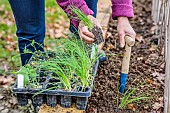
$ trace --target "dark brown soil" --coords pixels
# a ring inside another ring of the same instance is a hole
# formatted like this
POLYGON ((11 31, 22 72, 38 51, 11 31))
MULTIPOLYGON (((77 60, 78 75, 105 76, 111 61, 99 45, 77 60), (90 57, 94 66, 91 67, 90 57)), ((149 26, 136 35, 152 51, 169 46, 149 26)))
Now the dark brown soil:
POLYGON ((131 98, 134 98, 142 94, 150 98, 149 99, 136 101, 129 104, 126 108, 122 109, 119 108, 119 105, 123 96, 123 95, 119 93, 119 75, 121 69, 121 65, 123 50, 119 48, 118 37, 116 30, 116 21, 110 20, 109 27, 108 38, 107 36, 106 42, 104 46, 104 50, 106 51, 108 59, 107 61, 101 63, 98 72, 98 74, 95 80, 95 86, 93 90, 92 95, 89 99, 88 108, 87 113, 117 113, 115 112, 124 113, 131 113, 135 112, 140 113, 146 113, 155 112, 163 113, 163 96, 164 70, 165 65, 163 59, 164 57, 162 53, 162 48, 160 48, 161 45, 158 46, 158 38, 153 31, 154 27, 151 20, 151 0, 143 0, 139 1, 135 1, 134 4, 135 18, 131 22, 132 25, 137 34, 138 39, 144 38, 140 42, 136 42, 135 46, 132 49, 132 54, 131 59, 129 76, 127 84, 127 89, 131 90, 131 89, 139 86, 145 82, 144 86, 139 87, 137 91, 133 94, 131 98), (159 104, 161 106, 156 106, 159 104))
POLYGON ((101 28, 97 27, 99 26, 94 26, 94 28, 90 31, 94 34, 95 38, 93 39, 95 39, 94 43, 99 44, 103 42, 104 42, 103 34, 101 28))

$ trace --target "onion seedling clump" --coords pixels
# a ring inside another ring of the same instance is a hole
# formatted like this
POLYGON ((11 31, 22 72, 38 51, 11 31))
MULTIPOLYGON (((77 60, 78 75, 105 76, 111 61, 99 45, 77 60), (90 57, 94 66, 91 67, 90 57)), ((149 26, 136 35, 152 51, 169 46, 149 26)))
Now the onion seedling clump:
POLYGON ((30 86, 27 84, 35 84, 31 86, 34 88, 37 88, 39 82, 37 81, 37 77, 46 77, 50 76, 52 78, 58 82, 49 82, 50 85, 51 83, 51 87, 56 87, 55 89, 69 90, 74 91, 85 88, 90 87, 93 77, 92 73, 93 69, 92 67, 98 59, 98 48, 95 48, 96 52, 93 52, 93 59, 90 58, 91 51, 92 49, 86 44, 80 40, 74 39, 57 39, 57 45, 58 45, 55 50, 42 53, 39 51, 35 52, 32 57, 29 63, 21 68, 18 72, 18 74, 22 74, 24 75, 25 87, 26 87, 30 86))

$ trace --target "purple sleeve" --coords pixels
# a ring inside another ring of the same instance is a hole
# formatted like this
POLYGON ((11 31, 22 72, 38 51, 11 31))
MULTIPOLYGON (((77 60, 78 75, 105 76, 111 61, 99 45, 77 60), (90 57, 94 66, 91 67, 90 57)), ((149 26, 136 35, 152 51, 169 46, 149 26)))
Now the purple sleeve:
POLYGON ((112 0, 112 18, 115 19, 118 17, 123 16, 130 18, 134 17, 133 8, 132 4, 132 0, 112 0))
POLYGON ((83 0, 56 0, 60 7, 63 9, 70 19, 71 23, 76 27, 78 27, 79 21, 78 20, 74 18, 74 19, 70 17, 72 16, 76 16, 74 15, 73 15, 71 10, 69 8, 70 5, 76 6, 78 8, 84 13, 87 15, 93 15, 93 11, 89 9, 85 1, 83 0))

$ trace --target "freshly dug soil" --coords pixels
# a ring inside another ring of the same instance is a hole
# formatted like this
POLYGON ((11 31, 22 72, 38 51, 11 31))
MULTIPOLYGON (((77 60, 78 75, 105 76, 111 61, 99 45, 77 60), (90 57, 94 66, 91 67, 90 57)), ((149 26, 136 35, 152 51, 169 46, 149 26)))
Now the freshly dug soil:
POLYGON ((118 35, 116 30, 116 26, 117 22, 110 19, 108 35, 104 48, 108 58, 107 61, 100 63, 100 68, 99 66, 98 74, 95 80, 94 86, 95 86, 93 90, 92 95, 89 99, 87 113, 131 113, 135 112, 140 113, 151 113, 155 112, 162 113, 163 111, 163 103, 164 75, 165 69, 164 71, 165 64, 163 59, 164 59, 162 48, 159 48, 164 45, 157 45, 159 41, 158 40, 159 37, 154 34, 154 27, 151 20, 151 0, 142 0, 140 1, 136 1, 132 4, 134 4, 135 18, 131 20, 131 24, 136 32, 137 34, 137 38, 142 40, 140 42, 136 42, 135 46, 132 48, 132 52, 130 66, 130 70, 127 85, 127 89, 131 90, 132 88, 136 88, 143 83, 145 84, 138 89, 130 98, 134 98, 141 95, 149 97, 149 99, 144 100, 140 100, 127 105, 127 107, 123 109, 119 109, 119 105, 123 96, 124 95, 119 93, 119 82, 120 78, 119 77, 121 69, 121 64, 123 56, 123 50, 125 49, 120 49, 119 46, 118 35))

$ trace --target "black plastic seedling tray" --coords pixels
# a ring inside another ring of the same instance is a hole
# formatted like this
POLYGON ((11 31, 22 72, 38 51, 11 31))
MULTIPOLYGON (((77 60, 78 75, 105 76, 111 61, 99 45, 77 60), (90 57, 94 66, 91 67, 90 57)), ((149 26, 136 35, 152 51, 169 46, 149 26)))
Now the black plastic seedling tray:
MULTIPOLYGON (((75 103, 78 110, 85 110, 87 105, 88 99, 91 95, 92 90, 93 86, 94 79, 96 75, 99 63, 99 60, 97 60, 97 61, 93 67, 93 71, 92 72, 93 78, 91 82, 91 84, 89 88, 84 88, 84 90, 70 91, 63 90, 59 89, 51 90, 47 88, 50 88, 50 83, 53 82, 57 82, 57 79, 53 79, 51 75, 44 77, 45 76, 41 77, 42 76, 37 77, 37 79, 41 85, 43 87, 39 88, 35 89, 36 88, 17 88, 17 83, 15 84, 13 88, 13 92, 16 93, 19 105, 24 106, 28 104, 28 99, 30 99, 31 100, 34 107, 40 106, 44 103, 45 103, 49 106, 53 107, 59 104, 63 107, 67 108, 71 107, 72 103, 75 103), (46 90, 47 89, 49 90, 46 90)), ((81 89, 81 88, 82 87, 78 88, 81 89)))

